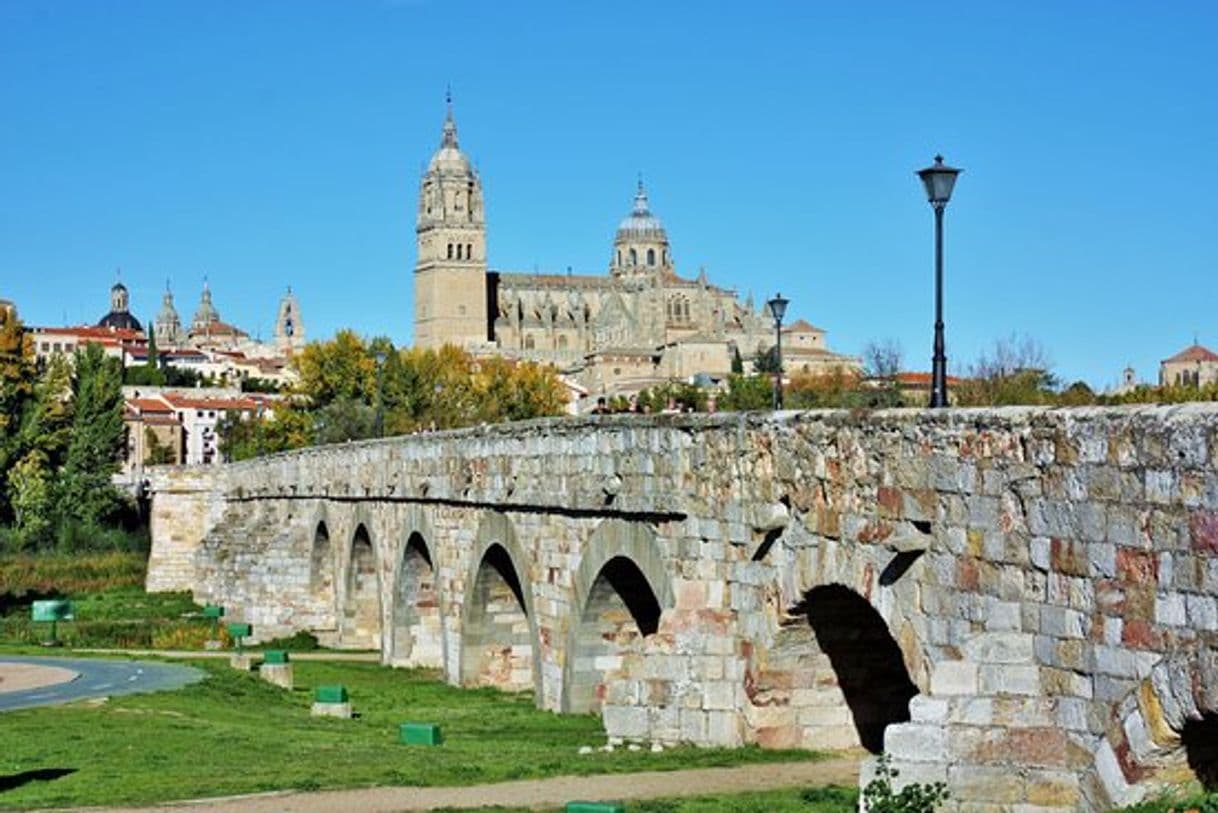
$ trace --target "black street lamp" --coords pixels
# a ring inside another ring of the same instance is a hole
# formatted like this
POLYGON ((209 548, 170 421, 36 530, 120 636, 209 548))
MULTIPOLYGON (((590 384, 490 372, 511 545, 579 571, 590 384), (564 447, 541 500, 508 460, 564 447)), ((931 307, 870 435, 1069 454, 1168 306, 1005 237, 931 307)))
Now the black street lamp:
POLYGON ((943 314, 943 214, 952 192, 957 176, 962 170, 945 165, 941 155, 936 155, 934 165, 917 172, 925 187, 928 199, 935 211, 935 307, 934 346, 930 408, 947 407, 946 366, 943 314))
POLYGON ((779 292, 775 297, 766 303, 769 311, 774 320, 776 335, 776 359, 775 382, 773 390, 773 410, 779 410, 783 408, 783 394, 782 373, 783 369, 781 341, 781 324, 790 300, 783 298, 779 292))
POLYGON ((383 437, 383 421, 384 417, 383 402, 383 367, 387 357, 387 352, 383 349, 379 349, 375 351, 377 379, 376 408, 375 421, 375 434, 378 438, 383 437))

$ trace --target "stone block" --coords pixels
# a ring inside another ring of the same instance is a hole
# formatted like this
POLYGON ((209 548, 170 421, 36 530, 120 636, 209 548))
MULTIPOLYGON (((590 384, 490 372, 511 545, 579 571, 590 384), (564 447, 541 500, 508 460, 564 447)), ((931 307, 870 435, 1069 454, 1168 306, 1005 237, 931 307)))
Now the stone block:
POLYGON ((967 661, 941 661, 935 663, 932 668, 930 685, 932 695, 975 695, 978 690, 978 665, 967 661))
POLYGON ((1029 663, 1033 661, 1033 635, 1018 632, 989 632, 977 634, 964 643, 963 652, 966 658, 977 663, 996 664, 1029 663))
POLYGON ((1003 694, 1032 695, 1039 694, 1041 690, 1040 675, 1040 668, 1034 665, 1003 664, 1005 665, 980 665, 979 670, 979 688, 982 694, 999 695, 1003 694))
POLYGON ((1009 770, 1005 768, 970 765, 956 765, 949 768, 948 779, 953 799, 961 803, 987 802, 1001 804, 1012 804, 1025 801, 1026 790, 1024 781, 1018 772, 1009 770))
POLYGON ((353 715, 352 706, 350 702, 314 702, 311 706, 311 716, 318 717, 332 717, 344 719, 350 719, 353 715))
POLYGON ((614 706, 608 705, 602 708, 602 716, 605 729, 608 736, 620 737, 624 739, 646 739, 648 735, 648 711, 646 707, 636 706, 614 706))
POLYGON ((911 723, 889 725, 884 732, 884 749, 896 760, 916 762, 947 762, 947 737, 943 726, 911 723))
POLYGON ((287 663, 262 663, 258 669, 259 675, 263 680, 290 691, 293 687, 293 663, 287 663))

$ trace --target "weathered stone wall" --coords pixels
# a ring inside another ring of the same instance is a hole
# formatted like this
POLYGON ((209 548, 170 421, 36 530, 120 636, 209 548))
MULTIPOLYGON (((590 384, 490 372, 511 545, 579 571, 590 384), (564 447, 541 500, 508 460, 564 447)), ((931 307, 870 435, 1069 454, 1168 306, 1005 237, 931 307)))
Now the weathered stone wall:
POLYGON ((1136 798, 1160 781, 1216 769, 1200 743, 1218 732, 1218 406, 1188 406, 1066 410, 1015 409, 589 419, 531 423, 308 450, 221 468, 206 495, 180 471, 155 484, 153 585, 190 583, 200 598, 223 603, 267 635, 308 627, 338 646, 380 645, 386 663, 439 665, 453 683, 533 686, 539 706, 557 711, 600 709, 609 734, 662 741, 832 748, 858 745, 890 752, 905 780, 946 780, 954 793, 949 810, 1097 810, 1136 798))

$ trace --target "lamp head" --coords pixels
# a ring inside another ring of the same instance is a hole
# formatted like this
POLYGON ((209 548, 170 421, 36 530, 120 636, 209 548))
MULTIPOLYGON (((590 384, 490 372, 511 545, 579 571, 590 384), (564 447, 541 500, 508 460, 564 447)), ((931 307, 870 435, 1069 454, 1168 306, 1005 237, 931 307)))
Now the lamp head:
POLYGON ((768 301, 767 306, 771 315, 774 319, 776 323, 781 323, 784 317, 789 301, 788 299, 782 297, 781 293, 777 293, 775 297, 768 301))
POLYGON ((962 170, 945 165, 941 155, 936 155, 934 165, 918 171, 917 174, 923 182, 929 202, 937 208, 945 206, 950 199, 956 179, 962 170))

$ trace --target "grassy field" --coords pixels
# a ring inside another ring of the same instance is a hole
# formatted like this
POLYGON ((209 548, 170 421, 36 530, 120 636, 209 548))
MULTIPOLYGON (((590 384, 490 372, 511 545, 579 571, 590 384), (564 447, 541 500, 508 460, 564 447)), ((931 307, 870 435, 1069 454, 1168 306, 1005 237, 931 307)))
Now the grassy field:
POLYGON ((0 717, 4 746, 0 753, 0 788, 11 777, 34 771, 63 773, 59 778, 28 782, 0 793, 0 808, 137 803, 283 789, 313 789, 379 785, 459 785, 558 775, 625 772, 813 759, 810 752, 679 748, 653 754, 648 751, 578 754, 579 747, 604 743, 600 720, 592 716, 561 716, 536 710, 528 696, 449 687, 427 672, 394 670, 370 664, 296 662, 296 691, 287 692, 216 662, 198 661, 210 673, 206 682, 175 692, 117 698, 100 705, 81 704, 3 713, 0 717), (348 685, 359 720, 310 718, 311 687, 330 683, 348 685), (397 725, 405 720, 441 723, 446 739, 444 746, 424 751, 397 745, 397 725))

